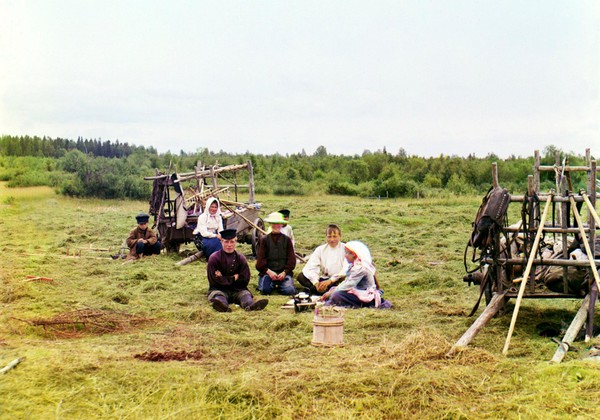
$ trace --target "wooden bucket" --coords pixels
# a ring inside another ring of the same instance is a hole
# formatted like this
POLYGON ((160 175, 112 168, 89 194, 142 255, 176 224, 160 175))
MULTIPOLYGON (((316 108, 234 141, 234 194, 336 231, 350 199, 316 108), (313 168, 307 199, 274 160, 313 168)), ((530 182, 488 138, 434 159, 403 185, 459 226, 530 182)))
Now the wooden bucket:
POLYGON ((313 338, 311 344, 314 346, 328 347, 343 346, 343 325, 344 321, 343 317, 337 316, 329 316, 315 315, 313 322, 314 325, 313 330, 313 338))

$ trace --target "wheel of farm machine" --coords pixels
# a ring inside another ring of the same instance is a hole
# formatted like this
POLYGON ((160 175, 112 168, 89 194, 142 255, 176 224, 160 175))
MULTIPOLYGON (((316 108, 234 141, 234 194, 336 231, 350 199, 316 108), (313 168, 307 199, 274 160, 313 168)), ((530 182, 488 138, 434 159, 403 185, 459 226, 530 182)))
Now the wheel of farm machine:
POLYGON ((260 218, 258 218, 253 222, 256 227, 252 229, 252 244, 251 242, 253 256, 257 256, 260 240, 264 234, 264 221, 260 218))

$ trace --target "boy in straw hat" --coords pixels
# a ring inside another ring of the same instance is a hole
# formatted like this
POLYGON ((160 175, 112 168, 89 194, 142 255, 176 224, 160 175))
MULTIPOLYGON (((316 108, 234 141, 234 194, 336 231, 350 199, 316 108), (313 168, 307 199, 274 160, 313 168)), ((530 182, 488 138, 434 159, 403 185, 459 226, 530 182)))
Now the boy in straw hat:
POLYGON ((297 293, 293 282, 293 271, 296 265, 296 258, 293 244, 290 238, 281 232, 282 227, 288 223, 280 212, 275 212, 268 215, 263 221, 271 225, 271 232, 261 238, 256 261, 256 268, 259 272, 258 287, 261 294, 268 295, 277 289, 281 294, 288 295, 293 295, 297 293))
POLYGON ((211 303, 214 309, 220 312, 232 312, 228 304, 233 303, 238 304, 247 311, 255 311, 264 309, 268 305, 268 300, 264 299, 255 302, 251 293, 247 288, 250 278, 250 270, 246 258, 240 253, 236 251, 237 239, 237 233, 235 229, 227 229, 220 232, 222 249, 214 253, 209 257, 207 267, 207 274, 209 285, 208 299, 211 303))
POLYGON ((126 244, 130 250, 126 260, 133 260, 154 254, 160 254, 161 248, 161 244, 152 229, 148 227, 149 215, 144 213, 141 213, 136 216, 137 227, 132 230, 126 240, 126 244))
MULTIPOLYGON (((286 209, 282 209, 278 211, 278 212, 282 214, 284 219, 287 223, 288 224, 283 225, 281 229, 281 232, 290 238, 295 249, 295 239, 292 226, 291 226, 289 221, 290 219, 290 210, 286 209)), ((267 234, 271 232, 273 228, 269 227, 267 230, 267 234)))

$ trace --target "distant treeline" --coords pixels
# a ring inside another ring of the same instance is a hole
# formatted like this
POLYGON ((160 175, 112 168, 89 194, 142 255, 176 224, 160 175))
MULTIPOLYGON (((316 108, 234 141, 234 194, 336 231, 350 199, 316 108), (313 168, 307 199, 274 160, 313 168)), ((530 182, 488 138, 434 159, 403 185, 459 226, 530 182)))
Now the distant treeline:
MULTIPOLYGON (((131 146, 126 143, 81 139, 73 140, 32 137, 1 136, 0 141, 0 181, 7 181, 9 186, 49 185, 66 195, 86 197, 148 199, 150 195, 151 183, 143 180, 144 176, 154 175, 156 170, 165 171, 191 172, 198 162, 204 165, 229 165, 252 161, 257 193, 270 193, 282 195, 335 194, 368 197, 428 197, 484 193, 492 182, 491 166, 493 162, 497 162, 500 184, 516 194, 525 193, 527 186, 527 176, 533 173, 534 155, 526 158, 512 156, 504 160, 492 154, 483 158, 450 156, 427 157, 410 156, 402 149, 393 155, 385 149, 374 151, 365 150, 361 155, 350 156, 329 154, 324 146, 319 146, 314 153, 260 155, 250 153, 234 154, 210 151, 206 148, 200 148, 195 152, 165 153, 160 155, 153 147, 131 146)), ((542 164, 554 165, 556 153, 564 154, 552 145, 543 150, 542 164)), ((546 172, 542 175, 543 191, 554 188, 554 174, 546 172)), ((585 186, 585 173, 579 171, 572 180, 575 190, 585 186)), ((585 165, 585 155, 568 154, 570 165, 585 165)), ((239 173, 238 183, 245 184, 244 173, 239 173)))
POLYGON ((58 158, 64 156, 67 151, 74 149, 86 153, 109 158, 116 157, 120 158, 128 156, 136 150, 146 151, 151 154, 157 154, 156 150, 152 147, 148 148, 141 146, 131 146, 127 143, 120 143, 117 139, 115 142, 92 139, 84 139, 80 137, 76 140, 58 138, 54 139, 46 137, 30 136, 12 136, 4 135, 0 137, 0 155, 7 156, 21 156, 51 157, 58 158))

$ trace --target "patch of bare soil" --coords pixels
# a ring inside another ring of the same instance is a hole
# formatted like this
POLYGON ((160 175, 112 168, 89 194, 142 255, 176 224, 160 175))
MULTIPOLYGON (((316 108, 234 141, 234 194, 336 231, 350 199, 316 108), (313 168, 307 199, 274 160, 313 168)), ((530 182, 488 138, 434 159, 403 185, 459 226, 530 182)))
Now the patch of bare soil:
POLYGON ((156 362, 173 361, 200 360, 204 355, 200 350, 190 351, 181 350, 179 351, 166 351, 162 352, 156 351, 150 351, 139 354, 134 355, 134 358, 146 361, 156 362))

